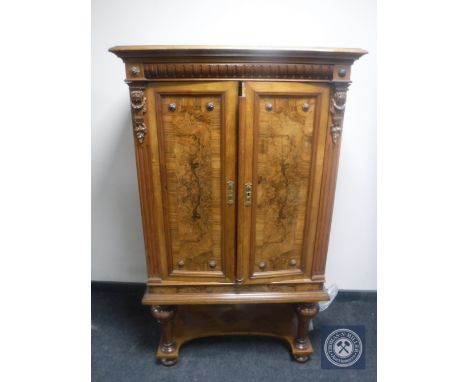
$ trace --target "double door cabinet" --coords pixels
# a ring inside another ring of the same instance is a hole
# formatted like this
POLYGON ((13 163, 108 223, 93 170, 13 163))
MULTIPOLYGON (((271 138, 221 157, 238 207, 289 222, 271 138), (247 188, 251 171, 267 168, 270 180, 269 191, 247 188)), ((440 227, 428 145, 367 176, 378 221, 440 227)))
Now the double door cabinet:
POLYGON ((182 343, 198 337, 217 335, 250 334, 275 336, 288 341, 295 359, 304 363, 313 351, 308 336, 309 321, 318 313, 318 302, 329 298, 324 286, 324 275, 342 127, 351 63, 366 52, 359 49, 270 49, 169 46, 121 46, 109 49, 124 60, 130 93, 148 276, 147 290, 142 300, 161 324, 162 334, 156 357, 165 365, 175 364, 182 343))

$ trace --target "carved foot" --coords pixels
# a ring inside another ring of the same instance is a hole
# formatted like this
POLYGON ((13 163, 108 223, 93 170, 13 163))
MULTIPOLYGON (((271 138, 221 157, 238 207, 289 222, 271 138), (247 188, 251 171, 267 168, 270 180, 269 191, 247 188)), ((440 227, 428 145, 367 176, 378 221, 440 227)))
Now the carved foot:
MULTIPOLYGON (((297 333, 294 344, 295 347, 300 350, 304 350, 311 347, 309 338, 308 337, 308 331, 310 320, 314 318, 318 314, 319 310, 318 304, 314 302, 315 303, 304 303, 296 305, 296 313, 298 321, 297 333)), ((301 355, 298 358, 305 357, 301 355)), ((305 362, 305 360, 301 362, 305 362)))
POLYGON ((161 358, 160 360, 163 365, 166 366, 172 366, 176 364, 178 359, 176 358, 161 358))
MULTIPOLYGON (((176 311, 176 307, 172 306, 158 306, 156 305, 151 307, 151 313, 158 321, 160 323, 162 332, 159 346, 159 350, 161 353, 168 354, 174 353, 176 350, 176 343, 173 334, 173 319, 176 311)), ((177 362, 177 358, 166 358, 160 357, 161 362, 166 366, 172 366, 177 362)))
POLYGON ((306 355, 294 355, 295 360, 300 363, 304 363, 308 361, 310 357, 306 355))

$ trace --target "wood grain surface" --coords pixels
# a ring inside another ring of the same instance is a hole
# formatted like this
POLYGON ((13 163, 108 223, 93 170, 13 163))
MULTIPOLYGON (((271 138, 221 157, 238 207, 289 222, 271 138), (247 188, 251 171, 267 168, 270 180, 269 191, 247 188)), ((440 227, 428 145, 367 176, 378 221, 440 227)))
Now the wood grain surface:
POLYGON ((222 199, 221 138, 222 134, 221 96, 186 95, 162 95, 161 100, 161 107, 163 130, 161 145, 164 149, 168 200, 168 216, 171 239, 171 249, 173 257, 173 267, 177 269, 177 262, 184 261, 183 270, 198 271, 209 271, 209 261, 214 260, 217 264, 222 265, 221 249, 222 233, 222 199), (215 109, 211 112, 206 111, 206 105, 210 102, 215 103, 215 109), (176 105, 175 111, 169 111, 168 107, 171 102, 176 105))
POLYGON ((154 132, 158 138, 159 168, 154 170, 160 173, 160 191, 162 195, 162 208, 159 212, 158 223, 164 226, 167 275, 176 278, 188 278, 233 277, 235 226, 235 205, 228 206, 226 198, 226 184, 228 180, 236 181, 235 168, 236 164, 235 151, 236 134, 235 129, 237 84, 227 82, 221 83, 201 83, 155 84, 149 87, 149 98, 154 101, 154 132))
MULTIPOLYGON (((329 92, 327 86, 278 82, 247 82, 245 86, 246 90, 246 116, 245 127, 240 130, 240 142, 245 160, 240 163, 240 183, 253 181, 252 207, 246 207, 244 203, 239 203, 239 227, 238 250, 243 259, 244 277, 250 282, 263 282, 279 278, 299 278, 310 277, 313 254, 312 247, 315 236, 325 142, 328 113, 328 104, 329 92)), ((239 196, 245 199, 245 195, 239 188, 239 196)))

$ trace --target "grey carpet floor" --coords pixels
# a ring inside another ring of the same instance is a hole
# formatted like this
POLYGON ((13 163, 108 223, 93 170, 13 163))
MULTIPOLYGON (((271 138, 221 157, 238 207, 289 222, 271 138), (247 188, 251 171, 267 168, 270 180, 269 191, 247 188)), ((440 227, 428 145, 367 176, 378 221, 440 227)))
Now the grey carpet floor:
POLYGON ((156 363, 154 351, 159 341, 160 332, 157 324, 150 314, 148 308, 139 304, 145 287, 139 284, 120 284, 92 283, 92 381, 96 382, 169 381, 173 382, 186 381, 220 382, 281 381, 330 381, 334 382, 347 381, 376 381, 376 292, 340 292, 332 305, 314 320, 314 330, 309 333, 315 352, 307 363, 302 364, 292 361, 288 347, 279 339, 264 337, 223 337, 198 339, 184 345, 181 349, 179 361, 175 366, 169 367, 156 363), (320 329, 321 325, 364 325, 366 333, 365 346, 365 356, 366 368, 361 370, 331 370, 321 369, 320 329))

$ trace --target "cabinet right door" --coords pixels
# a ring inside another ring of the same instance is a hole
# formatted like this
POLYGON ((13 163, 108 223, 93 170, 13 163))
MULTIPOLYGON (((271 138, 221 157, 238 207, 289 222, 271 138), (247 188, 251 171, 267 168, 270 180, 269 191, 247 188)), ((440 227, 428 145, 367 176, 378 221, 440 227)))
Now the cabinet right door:
POLYGON ((251 284, 275 281, 310 281, 317 224, 327 128, 330 90, 327 84, 320 84, 273 82, 244 82, 244 96, 240 100, 238 211, 238 232, 237 261, 238 277, 251 284))

